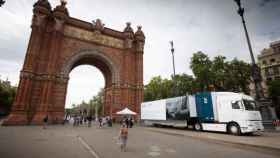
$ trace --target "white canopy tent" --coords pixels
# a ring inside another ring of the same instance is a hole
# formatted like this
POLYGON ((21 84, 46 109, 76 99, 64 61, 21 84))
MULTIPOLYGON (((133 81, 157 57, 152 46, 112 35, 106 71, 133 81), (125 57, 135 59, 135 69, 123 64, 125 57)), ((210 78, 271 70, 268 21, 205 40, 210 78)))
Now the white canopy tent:
POLYGON ((116 112, 116 114, 121 115, 136 115, 137 113, 132 111, 126 107, 126 108, 120 111, 116 112))

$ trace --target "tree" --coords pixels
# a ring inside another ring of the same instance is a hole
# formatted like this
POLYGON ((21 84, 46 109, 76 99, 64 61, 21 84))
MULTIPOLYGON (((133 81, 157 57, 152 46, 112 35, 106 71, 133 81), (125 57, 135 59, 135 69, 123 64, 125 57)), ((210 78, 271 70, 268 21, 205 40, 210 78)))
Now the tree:
POLYGON ((163 79, 159 76, 155 76, 157 77, 153 77, 150 82, 146 85, 144 87, 144 100, 147 101, 156 100, 166 98, 170 96, 172 96, 173 90, 172 92, 173 85, 172 81, 167 79, 163 79))
POLYGON ((10 111, 13 103, 13 101, 16 95, 16 87, 11 86, 10 81, 6 80, 7 81, 2 81, 0 78, 0 109, 2 109, 2 112, 7 115, 10 111))
POLYGON ((212 84, 213 84, 212 79, 213 81, 213 73, 211 70, 212 62, 207 55, 200 51, 192 55, 190 66, 195 76, 199 86, 199 90, 197 91, 206 91, 211 83, 212 84))
POLYGON ((96 112, 94 111, 97 110, 97 112, 100 116, 102 114, 103 104, 104 93, 104 89, 101 89, 96 96, 92 96, 94 97, 89 101, 92 109, 92 111, 96 112))
POLYGON ((280 118, 280 80, 275 80, 268 82, 268 92, 269 96, 272 100, 273 101, 273 105, 275 105, 275 107, 278 118, 280 118))
POLYGON ((86 102, 83 100, 80 104, 74 105, 76 104, 72 104, 72 112, 71 110, 72 114, 74 111, 74 113, 85 112, 86 110, 87 114, 89 114, 93 115, 95 112, 96 109, 99 115, 103 114, 102 113, 103 101, 104 93, 104 89, 100 89, 100 90, 97 95, 92 97, 92 99, 91 99, 87 102, 86 102))
POLYGON ((144 87, 144 101, 149 101, 163 99, 178 96, 182 96, 187 94, 188 93, 192 93, 194 88, 194 80, 192 76, 186 74, 182 74, 180 75, 174 75, 176 76, 171 78, 174 78, 170 80, 168 79, 163 79, 159 76, 153 77, 150 82, 146 85, 144 87), (174 94, 174 83, 176 83, 175 87, 176 89, 176 94, 174 94))
POLYGON ((247 94, 249 94, 249 85, 251 81, 251 68, 250 64, 246 63, 243 61, 235 58, 231 61, 228 63, 226 71, 228 72, 227 75, 227 79, 225 84, 226 90, 238 92, 243 92, 247 94))
POLYGON ((215 88, 215 90, 220 91, 224 91, 226 89, 225 85, 226 79, 227 81, 227 76, 228 72, 226 68, 228 67, 228 63, 224 60, 226 60, 226 57, 222 56, 215 56, 211 66, 211 70, 213 75, 213 84, 215 88))
POLYGON ((201 52, 198 52, 193 55, 191 62, 191 68, 195 76, 195 80, 199 86, 198 91, 204 91, 208 90, 209 86, 214 86, 215 91, 226 91, 243 92, 247 94, 249 93, 249 86, 251 79, 251 66, 247 63, 241 60, 236 59, 236 58, 230 61, 226 61, 226 57, 222 56, 217 56, 212 60, 205 54, 201 52))
POLYGON ((186 93, 191 94, 195 91, 196 88, 197 90, 197 86, 196 86, 194 78, 191 76, 186 74, 182 74, 180 75, 175 75, 176 91, 176 96, 182 96, 188 94, 186 93))

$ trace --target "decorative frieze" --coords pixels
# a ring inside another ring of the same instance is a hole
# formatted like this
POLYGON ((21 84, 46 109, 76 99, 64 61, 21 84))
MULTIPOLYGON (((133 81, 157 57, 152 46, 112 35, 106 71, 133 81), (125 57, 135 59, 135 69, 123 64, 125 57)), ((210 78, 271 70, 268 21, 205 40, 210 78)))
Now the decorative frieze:
POLYGON ((104 35, 95 31, 90 31, 82 29, 75 27, 70 26, 66 26, 64 30, 64 35, 75 38, 88 41, 91 42, 96 42, 96 43, 111 47, 120 48, 118 49, 123 49, 124 47, 124 41, 120 39, 104 35))

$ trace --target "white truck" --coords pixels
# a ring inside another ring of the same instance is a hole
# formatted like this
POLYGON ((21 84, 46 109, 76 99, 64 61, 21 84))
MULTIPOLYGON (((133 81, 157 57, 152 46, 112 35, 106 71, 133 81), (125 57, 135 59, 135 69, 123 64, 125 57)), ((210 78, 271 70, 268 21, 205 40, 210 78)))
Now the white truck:
POLYGON ((191 95, 173 98, 158 100, 149 102, 145 102, 141 104, 141 120, 146 124, 158 126, 172 126, 189 127, 193 127, 194 130, 199 131, 205 130, 206 131, 212 131, 227 132, 231 134, 238 135, 246 133, 251 133, 263 131, 264 129, 260 112, 256 108, 256 104, 253 98, 247 95, 241 93, 225 92, 207 92, 201 93, 195 95, 191 95))

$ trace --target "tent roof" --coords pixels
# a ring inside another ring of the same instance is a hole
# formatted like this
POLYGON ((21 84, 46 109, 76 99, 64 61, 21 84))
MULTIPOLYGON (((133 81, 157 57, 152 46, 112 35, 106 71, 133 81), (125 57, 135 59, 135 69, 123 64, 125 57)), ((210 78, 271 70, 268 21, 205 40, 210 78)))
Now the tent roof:
POLYGON ((116 114, 123 115, 134 115, 138 114, 132 111, 126 107, 126 108, 123 109, 123 110, 116 112, 116 114))

